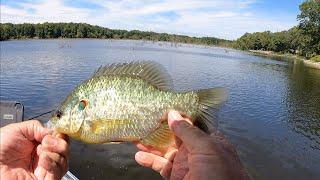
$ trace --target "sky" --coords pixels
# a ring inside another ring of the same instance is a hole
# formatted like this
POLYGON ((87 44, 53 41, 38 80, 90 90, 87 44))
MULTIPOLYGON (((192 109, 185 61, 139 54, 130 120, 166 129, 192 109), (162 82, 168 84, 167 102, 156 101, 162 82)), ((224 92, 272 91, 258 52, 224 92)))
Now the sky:
POLYGON ((296 17, 299 13, 299 6, 304 0, 147 0, 45 0, 0 0, 0 19, 1 23, 32 23, 55 22, 78 22, 101 26, 116 29, 137 30, 161 32, 172 33, 200 37, 209 36, 233 40, 241 36, 247 32, 255 32, 268 30, 272 32, 286 30, 298 24, 296 17))

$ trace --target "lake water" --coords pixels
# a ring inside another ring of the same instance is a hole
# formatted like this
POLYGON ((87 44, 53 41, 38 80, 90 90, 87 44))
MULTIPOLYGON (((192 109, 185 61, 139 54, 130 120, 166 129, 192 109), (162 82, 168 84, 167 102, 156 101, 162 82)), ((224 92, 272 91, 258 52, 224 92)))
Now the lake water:
MULTIPOLYGON (((306 68, 300 63, 291 63, 253 56, 242 52, 228 49, 171 43, 115 40, 66 39, 68 40, 33 40, 9 41, 1 42, 1 100, 16 100, 22 102, 25 106, 25 114, 26 118, 54 109, 60 102, 76 85, 89 77, 99 66, 111 63, 141 60, 148 60, 155 61, 163 65, 171 75, 174 82, 174 89, 180 91, 214 87, 227 87, 229 94, 229 100, 224 104, 216 115, 216 123, 219 128, 235 146, 251 176, 255 179, 320 179, 320 70, 306 68)), ((159 175, 151 170, 138 166, 134 160, 134 155, 137 150, 133 144, 109 145, 88 145, 72 141, 70 167, 70 171, 81 179, 133 179, 162 179, 159 175)), ((38 119, 45 121, 49 117, 42 117, 38 119)))

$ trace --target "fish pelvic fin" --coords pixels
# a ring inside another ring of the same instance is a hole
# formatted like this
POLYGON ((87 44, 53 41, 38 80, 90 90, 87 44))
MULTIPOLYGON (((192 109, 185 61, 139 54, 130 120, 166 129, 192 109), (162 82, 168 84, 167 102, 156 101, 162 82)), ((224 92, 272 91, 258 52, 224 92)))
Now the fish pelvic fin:
POLYGON ((198 127, 205 132, 209 133, 209 126, 213 125, 214 118, 213 111, 211 110, 217 109, 219 106, 221 104, 227 100, 227 95, 228 97, 226 90, 223 88, 213 88, 209 89, 205 89, 199 90, 197 92, 199 100, 199 106, 197 114, 195 118, 195 120, 194 125, 198 127))
POLYGON ((154 86, 161 90, 171 90, 173 86, 172 80, 170 76, 162 65, 152 61, 137 61, 139 62, 121 63, 117 63, 100 67, 93 75, 92 78, 102 76, 126 76, 135 77, 143 79, 154 86))
POLYGON ((167 121, 163 121, 160 125, 160 127, 141 140, 140 139, 140 143, 146 146, 151 146, 151 147, 161 151, 164 151, 169 147, 174 144, 174 136, 172 132, 169 128, 167 121))

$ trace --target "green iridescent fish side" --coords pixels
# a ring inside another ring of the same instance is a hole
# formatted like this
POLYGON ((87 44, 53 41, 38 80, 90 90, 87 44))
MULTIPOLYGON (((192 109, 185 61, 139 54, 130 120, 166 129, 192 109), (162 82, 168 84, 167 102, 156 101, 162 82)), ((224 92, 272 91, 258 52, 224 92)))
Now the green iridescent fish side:
POLYGON ((206 109, 216 104, 222 103, 220 98, 212 99, 213 96, 220 97, 220 90, 210 90, 193 91, 181 93, 174 92, 167 88, 169 83, 166 75, 158 66, 158 64, 148 62, 136 63, 107 66, 98 70, 95 75, 75 88, 62 103, 58 109, 58 112, 50 119, 53 126, 57 131, 68 135, 76 139, 89 143, 101 143, 131 141, 140 141, 146 144, 161 147, 166 146, 172 142, 173 136, 168 126, 164 116, 170 109, 174 109, 186 113, 194 119, 198 117, 206 119, 206 109), (203 111, 202 117, 200 116, 203 111))
POLYGON ((166 91, 162 91, 144 81, 145 80, 129 77, 108 77, 104 76, 99 78, 90 80, 86 83, 80 86, 79 85, 78 98, 79 100, 84 99, 88 100, 89 104, 85 111, 87 115, 91 117, 84 120, 81 129, 81 135, 78 137, 86 142, 97 143, 112 141, 139 140, 145 137, 160 126, 162 116, 170 109, 175 109, 191 115, 195 115, 198 106, 197 101, 197 97, 195 93, 177 93, 166 91), (92 132, 92 126, 96 123, 101 125, 100 130, 95 133, 92 132), (110 125, 105 127, 104 124, 110 125))

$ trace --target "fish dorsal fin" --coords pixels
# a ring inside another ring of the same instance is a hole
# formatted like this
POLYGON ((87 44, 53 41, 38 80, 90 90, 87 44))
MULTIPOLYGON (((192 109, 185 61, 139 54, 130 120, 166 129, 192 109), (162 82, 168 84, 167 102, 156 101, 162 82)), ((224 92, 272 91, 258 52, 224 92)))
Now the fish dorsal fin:
POLYGON ((172 81, 170 76, 162 65, 159 64, 151 61, 138 61, 140 62, 121 63, 117 63, 109 65, 102 67, 102 66, 94 73, 93 77, 103 76, 114 75, 122 75, 136 77, 146 80, 149 83, 153 85, 162 90, 168 90, 172 89, 172 81))

